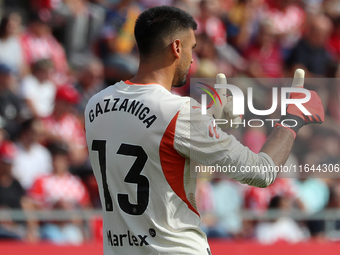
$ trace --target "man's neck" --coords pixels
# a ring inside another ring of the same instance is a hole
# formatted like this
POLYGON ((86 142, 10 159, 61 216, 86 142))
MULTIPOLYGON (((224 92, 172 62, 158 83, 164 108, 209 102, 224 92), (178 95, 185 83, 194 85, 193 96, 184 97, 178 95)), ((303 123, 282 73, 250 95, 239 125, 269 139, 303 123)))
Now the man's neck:
POLYGON ((137 74, 131 79, 130 78, 130 82, 135 83, 142 84, 153 83, 162 85, 165 88, 169 91, 171 91, 171 89, 173 81, 173 68, 170 64, 170 66, 158 67, 158 68, 148 64, 140 64, 137 74))
POLYGON ((24 149, 24 150, 28 152, 32 147, 33 143, 30 142, 23 138, 22 138, 20 142, 20 143, 24 149))

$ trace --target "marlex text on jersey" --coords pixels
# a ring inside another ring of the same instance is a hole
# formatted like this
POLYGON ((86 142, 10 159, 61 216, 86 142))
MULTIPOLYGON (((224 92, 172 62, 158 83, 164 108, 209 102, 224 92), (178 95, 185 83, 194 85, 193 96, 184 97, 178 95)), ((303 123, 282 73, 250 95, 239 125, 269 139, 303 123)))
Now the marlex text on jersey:
POLYGON ((89 119, 91 123, 100 115, 110 112, 120 111, 121 112, 126 112, 138 117, 138 119, 142 121, 142 123, 146 125, 146 128, 148 128, 154 123, 157 118, 156 115, 150 113, 150 108, 145 105, 139 101, 135 100, 131 100, 127 98, 124 99, 120 98, 111 98, 113 97, 104 99, 100 102, 96 103, 95 108, 89 111, 89 119))
POLYGON ((110 246, 122 246, 126 245, 133 246, 138 246, 149 245, 149 244, 146 240, 148 236, 146 235, 137 235, 137 238, 135 235, 131 234, 129 230, 127 230, 127 234, 116 234, 111 232, 111 230, 107 231, 106 230, 107 235, 108 243, 110 246))

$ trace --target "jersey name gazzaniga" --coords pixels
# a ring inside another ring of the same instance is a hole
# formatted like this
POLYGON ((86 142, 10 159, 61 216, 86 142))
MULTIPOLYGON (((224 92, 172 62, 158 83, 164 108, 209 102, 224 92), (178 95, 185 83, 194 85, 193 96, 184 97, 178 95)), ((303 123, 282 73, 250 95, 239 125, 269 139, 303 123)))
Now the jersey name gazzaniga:
POLYGON ((89 118, 90 122, 93 122, 95 118, 102 114, 110 112, 119 111, 123 111, 131 114, 135 116, 144 123, 146 124, 146 128, 149 128, 154 122, 158 118, 153 114, 149 114, 151 109, 139 101, 134 100, 130 100, 127 98, 123 99, 119 98, 107 98, 102 100, 104 102, 98 102, 95 106, 95 108, 89 111, 89 118))

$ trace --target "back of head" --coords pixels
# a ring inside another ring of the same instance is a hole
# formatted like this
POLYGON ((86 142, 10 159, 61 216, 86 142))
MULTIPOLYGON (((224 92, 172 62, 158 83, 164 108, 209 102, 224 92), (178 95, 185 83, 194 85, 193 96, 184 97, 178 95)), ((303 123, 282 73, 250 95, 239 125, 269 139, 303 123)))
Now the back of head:
POLYGON ((274 196, 270 201, 268 207, 270 209, 279 209, 280 207, 281 202, 282 204, 282 197, 280 196, 274 196))
POLYGON ((37 120, 33 118, 32 118, 25 120, 21 125, 20 129, 20 133, 21 135, 26 133, 32 129, 34 124, 37 120))
POLYGON ((48 70, 52 69, 54 65, 53 64, 52 60, 50 59, 39 59, 33 63, 32 66, 32 71, 34 72, 42 70, 48 70))
POLYGON ((175 35, 183 30, 191 29, 195 30, 197 29, 197 25, 192 16, 186 12, 178 8, 169 6, 157 6, 146 10, 140 14, 136 22, 134 32, 139 52, 141 57, 149 56, 153 54, 157 54, 161 53, 164 48, 166 48, 168 42, 170 37, 172 39, 175 35))
POLYGON ((61 155, 68 156, 69 154, 69 149, 68 145, 64 142, 60 141, 53 141, 52 143, 48 144, 48 149, 50 152, 52 156, 61 155))

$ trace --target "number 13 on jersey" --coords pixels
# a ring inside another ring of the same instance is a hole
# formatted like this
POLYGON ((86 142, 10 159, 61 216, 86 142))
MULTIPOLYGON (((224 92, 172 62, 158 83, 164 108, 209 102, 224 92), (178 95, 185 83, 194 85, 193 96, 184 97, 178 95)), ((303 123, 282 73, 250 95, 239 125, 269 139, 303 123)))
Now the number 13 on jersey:
MULTIPOLYGON (((116 154, 126 156, 132 156, 137 157, 124 179, 124 183, 137 184, 137 204, 133 204, 129 202, 129 194, 124 194, 118 193, 117 198, 118 204, 121 210, 128 214, 133 215, 142 215, 147 208, 149 201, 149 195, 150 187, 148 178, 141 173, 147 161, 148 157, 145 151, 141 146, 122 143, 119 148, 116 154)), ((107 177, 106 170, 107 172, 106 159, 106 140, 93 140, 91 149, 98 152, 98 156, 100 168, 102 179, 105 203, 105 207, 106 211, 113 211, 113 203, 112 199, 107 182, 107 177)))

